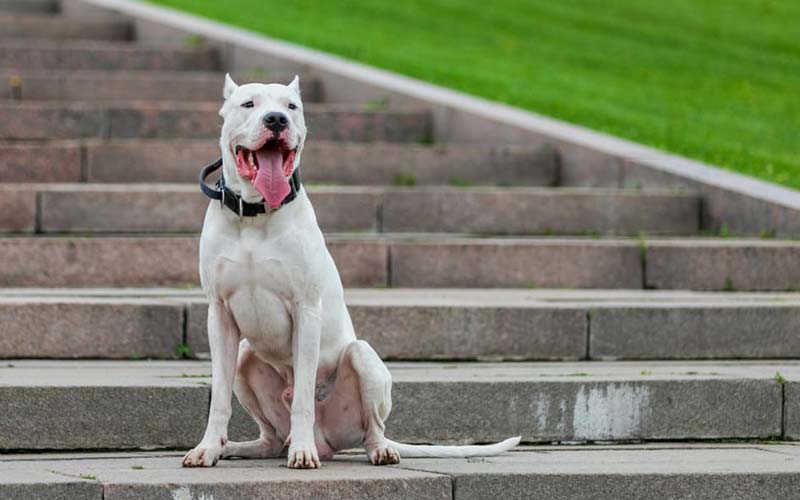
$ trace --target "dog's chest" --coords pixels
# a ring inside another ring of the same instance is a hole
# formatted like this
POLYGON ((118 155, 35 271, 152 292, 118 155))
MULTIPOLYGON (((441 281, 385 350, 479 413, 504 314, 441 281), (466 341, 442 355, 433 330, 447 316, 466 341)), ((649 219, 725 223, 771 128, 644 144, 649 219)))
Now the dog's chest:
POLYGON ((292 304, 294 277, 285 262, 269 252, 239 251, 232 255, 222 255, 217 257, 214 264, 214 284, 217 293, 231 313, 243 337, 247 339, 258 354, 266 360, 278 363, 289 362, 291 358, 292 318, 292 304))

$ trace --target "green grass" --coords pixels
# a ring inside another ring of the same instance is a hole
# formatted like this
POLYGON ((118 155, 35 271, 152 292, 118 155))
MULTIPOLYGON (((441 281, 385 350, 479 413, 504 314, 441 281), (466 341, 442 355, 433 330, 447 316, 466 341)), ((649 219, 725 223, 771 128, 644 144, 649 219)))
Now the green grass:
POLYGON ((800 4, 795 0, 526 0, 499 0, 491 3, 441 0, 386 2, 374 0, 346 0, 335 2, 252 0, 152 0, 158 3, 175 7, 473 94, 524 108, 793 187, 800 187, 800 4))

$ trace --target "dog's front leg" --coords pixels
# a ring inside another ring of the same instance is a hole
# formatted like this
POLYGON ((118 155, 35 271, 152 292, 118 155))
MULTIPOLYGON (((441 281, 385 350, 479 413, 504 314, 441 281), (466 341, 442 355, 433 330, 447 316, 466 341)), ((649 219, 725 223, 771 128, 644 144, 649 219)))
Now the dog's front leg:
POLYGON ((290 446, 288 452, 288 468, 320 468, 320 463, 314 437, 315 409, 315 394, 316 380, 319 358, 321 331, 321 300, 315 300, 310 303, 300 303, 295 307, 294 329, 292 342, 294 379, 291 415, 290 446))
POLYGON ((212 300, 209 305, 208 320, 208 330, 212 364, 212 389, 209 416, 205 433, 201 443, 183 457, 183 465, 187 467, 215 465, 221 456, 227 437, 227 430, 231 412, 232 390, 236 367, 240 333, 230 313, 219 300, 212 300))

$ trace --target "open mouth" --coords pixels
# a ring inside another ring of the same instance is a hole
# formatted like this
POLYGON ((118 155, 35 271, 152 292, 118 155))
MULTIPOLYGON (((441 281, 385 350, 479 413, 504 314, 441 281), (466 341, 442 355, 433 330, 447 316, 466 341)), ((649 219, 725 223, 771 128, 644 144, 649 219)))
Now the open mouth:
POLYGON ((270 208, 277 208, 291 190, 287 178, 291 175, 293 167, 297 149, 290 149, 286 141, 280 139, 267 141, 260 149, 251 150, 241 146, 235 146, 236 163, 238 172, 241 177, 251 182, 255 188, 262 196, 270 208))

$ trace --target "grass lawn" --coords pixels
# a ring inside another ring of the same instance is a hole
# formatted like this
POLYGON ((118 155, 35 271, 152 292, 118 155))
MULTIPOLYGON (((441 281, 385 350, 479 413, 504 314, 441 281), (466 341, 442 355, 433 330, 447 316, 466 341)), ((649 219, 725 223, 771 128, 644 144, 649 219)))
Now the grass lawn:
POLYGON ((300 44, 313 47, 469 93, 524 108, 800 189, 800 2, 796 0, 500 0, 489 2, 446 0, 407 0, 396 2, 373 0, 342 0, 335 2, 252 0, 151 0, 300 44))

